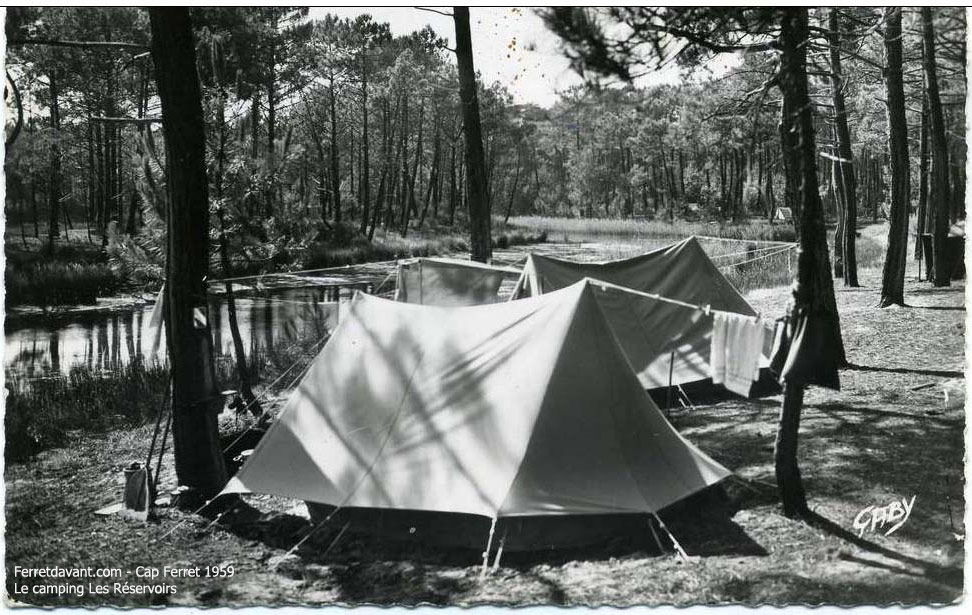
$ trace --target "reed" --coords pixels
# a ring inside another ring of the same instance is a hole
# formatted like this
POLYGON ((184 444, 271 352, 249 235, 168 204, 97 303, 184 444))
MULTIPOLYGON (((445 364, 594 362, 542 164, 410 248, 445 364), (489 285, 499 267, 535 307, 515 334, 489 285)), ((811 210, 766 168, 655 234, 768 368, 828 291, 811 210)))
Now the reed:
MULTIPOLYGON (((83 364, 72 366, 66 374, 52 374, 42 378, 28 378, 10 369, 6 375, 7 396, 5 420, 6 440, 5 457, 8 462, 24 461, 47 449, 66 445, 75 433, 100 432, 136 426, 156 419, 169 383, 169 369, 167 363, 147 363, 139 359, 110 370, 98 370, 83 364)), ((263 394, 264 408, 272 406, 274 397, 290 389, 322 346, 327 333, 323 338, 301 338, 253 352, 249 358, 250 375, 257 395, 263 394)), ((219 390, 237 389, 236 363, 232 356, 219 357, 215 364, 219 390)))
POLYGON ((24 266, 7 266, 5 273, 6 300, 9 305, 29 304, 44 307, 89 304, 95 304, 98 297, 111 295, 119 289, 120 281, 106 264, 93 263, 35 262, 24 266))
POLYGON ((560 241, 562 236, 569 241, 606 235, 645 239, 681 239, 694 235, 705 235, 733 239, 776 241, 795 241, 795 232, 790 224, 770 224, 763 220, 754 220, 732 224, 728 222, 672 221, 656 220, 608 218, 570 218, 543 216, 521 216, 509 219, 509 227, 536 232, 545 232, 553 241, 560 241))

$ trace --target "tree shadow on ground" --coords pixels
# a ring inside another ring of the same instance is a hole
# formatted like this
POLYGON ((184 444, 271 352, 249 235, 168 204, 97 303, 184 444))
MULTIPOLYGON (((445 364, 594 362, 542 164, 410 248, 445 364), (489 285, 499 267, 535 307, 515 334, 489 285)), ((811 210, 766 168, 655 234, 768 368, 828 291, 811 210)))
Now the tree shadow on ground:
POLYGON ((946 287, 922 286, 918 286, 909 290, 909 294, 913 296, 947 294, 964 294, 965 290, 965 285, 964 284, 951 285, 946 287))
MULTIPOLYGON (((963 585, 963 571, 961 567, 945 566, 903 554, 858 536, 816 512, 811 512, 806 521, 812 526, 868 552, 874 553, 918 569, 921 576, 936 582, 957 589, 961 589, 963 585)), ((877 562, 864 561, 867 565, 871 565, 911 576, 916 576, 914 572, 877 562)), ((853 557, 844 554, 843 558, 853 557)), ((860 564, 860 558, 856 558, 860 564)))
POLYGON ((845 369, 855 371, 875 372, 905 374, 913 374, 925 376, 947 378, 964 378, 964 374, 962 371, 946 370, 933 370, 870 366, 850 364, 845 369))
POLYGON ((907 306, 914 309, 930 310, 935 311, 956 311, 965 312, 966 308, 963 306, 919 306, 916 305, 912 306, 907 306))
MULTIPOLYGON (((285 513, 264 513, 241 501, 221 521, 224 529, 246 540, 258 542, 281 553, 274 557, 278 560, 289 560, 277 565, 276 572, 296 579, 311 580, 326 576, 339 594, 339 601, 353 603, 454 604, 456 596, 476 589, 482 560, 482 549, 430 545, 407 537, 391 538, 349 529, 343 520, 325 528, 298 515, 285 513), (288 558, 280 558, 309 534, 309 538, 288 558)), ((557 567, 573 562, 595 562, 631 557, 673 556, 674 549, 667 534, 655 524, 661 545, 653 539, 649 515, 626 515, 617 525, 618 534, 588 546, 504 552, 500 562, 501 570, 515 571, 519 579, 532 579, 545 589, 544 603, 563 604, 566 600, 566 590, 549 577, 536 572, 535 567, 557 567)), ((731 519, 738 507, 719 487, 704 491, 663 510, 660 515, 683 549, 691 556, 737 555, 762 556, 768 553, 731 519)), ((490 566, 495 562, 499 538, 492 544, 490 566)))

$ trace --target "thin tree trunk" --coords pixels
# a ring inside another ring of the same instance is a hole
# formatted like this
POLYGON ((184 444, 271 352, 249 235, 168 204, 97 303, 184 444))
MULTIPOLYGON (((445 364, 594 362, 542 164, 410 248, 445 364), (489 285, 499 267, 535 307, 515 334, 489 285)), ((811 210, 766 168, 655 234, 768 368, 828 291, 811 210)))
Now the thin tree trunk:
POLYGON ((839 161, 835 160, 830 163, 831 171, 830 192, 833 198, 833 203, 837 218, 837 222, 834 234, 834 257, 833 268, 835 277, 844 277, 844 240, 846 216, 846 199, 845 186, 841 176, 841 165, 839 161))
POLYGON ((33 227, 34 229, 33 238, 39 238, 39 220, 37 203, 36 192, 36 184, 32 180, 30 188, 30 201, 32 212, 33 227))
POLYGON ((947 239, 949 224, 949 211, 950 193, 948 165, 948 149, 935 63, 935 34, 931 7, 923 6, 921 12, 923 27, 923 59, 931 124, 931 142, 932 148, 930 201, 929 206, 934 208, 933 254, 934 272, 933 282, 936 287, 950 286, 951 271, 947 263, 947 239))
POLYGON ((887 253, 883 271, 880 307, 895 305, 904 305, 904 284, 907 256, 910 180, 910 168, 907 126, 902 68, 902 12, 900 7, 891 7, 887 11, 884 38, 886 53, 886 67, 885 74, 889 136, 888 144, 891 172, 891 198, 887 253))
POLYGON ((367 51, 362 51, 362 133, 361 137, 362 157, 362 163, 360 176, 361 184, 360 194, 362 206, 360 232, 364 235, 367 230, 371 204, 370 185, 370 178, 369 143, 370 137, 368 125, 368 92, 367 51))
MULTIPOLYGON (((227 136, 226 132, 225 109, 226 101, 225 90, 222 85, 219 59, 221 50, 215 50, 213 54, 213 73, 218 94, 216 108, 216 120, 218 135, 216 170, 213 182, 216 192, 216 210, 219 227, 219 250, 223 278, 231 278, 235 275, 229 253, 229 241, 226 231, 224 193, 224 185, 227 136)), ((233 282, 226 280, 225 285, 227 311, 241 397, 247 408, 255 417, 262 417, 263 411, 252 389, 245 349, 239 329, 233 282)))
POLYGON ((927 98, 923 91, 922 96, 922 109, 920 130, 918 206, 916 216, 915 260, 923 259, 923 248, 922 237, 926 231, 926 221, 928 209, 929 173, 929 116, 927 98))
POLYGON ((840 53, 840 28, 839 9, 830 8, 830 38, 829 42, 831 66, 831 86, 834 109, 836 148, 839 159, 839 175, 843 196, 843 221, 841 238, 842 270, 845 287, 859 287, 856 259, 856 237, 857 189, 853 163, 853 154, 845 104, 843 77, 840 53))
POLYGON ((338 135, 336 115, 336 97, 334 80, 332 76, 329 92, 330 117, 331 131, 330 152, 332 192, 332 203, 333 207, 332 212, 335 223, 341 223, 342 219, 342 211, 340 189, 340 164, 338 146, 338 135))
POLYGON ((55 247, 55 242, 59 232, 59 222, 61 187, 61 153, 59 141, 60 137, 60 122, 59 105, 58 76, 57 69, 53 68, 49 74, 50 114, 50 119, 53 135, 50 147, 49 187, 48 192, 48 241, 47 250, 49 254, 53 254, 55 247))
POLYGON ((518 182, 520 171, 520 154, 518 149, 517 154, 515 171, 512 188, 509 196, 506 214, 504 220, 504 225, 507 224, 511 214, 518 182))
POLYGON ((486 186, 483 146, 479 107, 471 41, 468 7, 455 7, 453 12, 456 31, 456 52, 459 72, 460 94, 464 123, 466 171, 467 175, 466 187, 468 206, 472 261, 488 262, 492 257, 491 234, 491 224, 486 186))

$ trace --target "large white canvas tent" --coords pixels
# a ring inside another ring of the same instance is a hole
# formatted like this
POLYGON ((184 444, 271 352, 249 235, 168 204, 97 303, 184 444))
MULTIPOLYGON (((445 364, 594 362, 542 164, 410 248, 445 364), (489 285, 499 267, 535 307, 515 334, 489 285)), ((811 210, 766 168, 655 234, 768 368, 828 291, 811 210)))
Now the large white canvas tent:
POLYGON ((260 444, 223 492, 275 494, 345 509, 476 515, 485 522, 473 543, 484 544, 490 520, 655 512, 725 478, 730 473, 674 431, 643 389, 614 340, 592 287, 585 280, 558 292, 519 301, 464 308, 442 308, 399 303, 359 294, 260 444))
POLYGON ((442 258, 419 258, 399 262, 397 272, 397 289, 395 299, 402 302, 448 307, 455 307, 477 305, 501 302, 500 289, 504 281, 520 274, 520 270, 504 267, 499 267, 470 261, 442 258))
POLYGON ((722 274, 705 252, 694 237, 634 258, 603 263, 577 263, 534 254, 529 255, 513 297, 537 296, 567 287, 587 277, 604 281, 623 288, 593 286, 614 335, 645 388, 650 389, 705 380, 710 377, 710 354, 713 320, 710 313, 677 304, 682 303, 751 316, 758 314, 722 274), (645 294, 658 295, 658 299, 649 298, 645 294), (638 292, 624 292, 625 288, 638 292))

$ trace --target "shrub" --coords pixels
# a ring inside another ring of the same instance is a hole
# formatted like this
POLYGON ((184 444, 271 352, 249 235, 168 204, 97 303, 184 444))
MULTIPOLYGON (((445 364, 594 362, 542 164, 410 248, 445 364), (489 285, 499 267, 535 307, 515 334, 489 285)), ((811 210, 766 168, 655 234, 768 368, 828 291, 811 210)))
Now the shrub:
POLYGON ((78 304, 94 304, 99 296, 107 296, 117 291, 121 282, 106 264, 93 263, 34 262, 20 267, 8 265, 5 272, 6 300, 9 305, 30 304, 45 307, 78 304))

